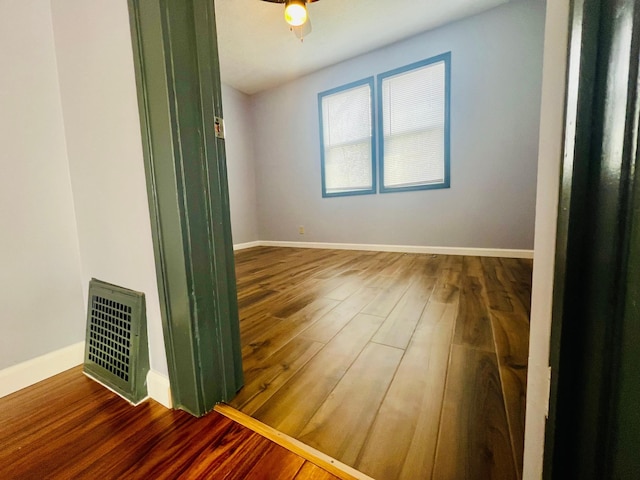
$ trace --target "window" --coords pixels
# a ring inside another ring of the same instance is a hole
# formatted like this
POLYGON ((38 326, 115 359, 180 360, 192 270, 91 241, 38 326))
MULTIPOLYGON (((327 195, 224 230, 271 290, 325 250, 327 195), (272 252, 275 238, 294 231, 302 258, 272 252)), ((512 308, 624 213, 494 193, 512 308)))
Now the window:
POLYGON ((373 77, 327 91, 319 94, 322 184, 322 196, 326 197, 375 193, 375 141, 372 116, 373 102, 373 77))
POLYGON ((380 144, 380 192, 390 192, 439 188, 448 188, 450 184, 449 149, 449 108, 450 52, 436 57, 384 73, 378 76, 378 112, 380 144))

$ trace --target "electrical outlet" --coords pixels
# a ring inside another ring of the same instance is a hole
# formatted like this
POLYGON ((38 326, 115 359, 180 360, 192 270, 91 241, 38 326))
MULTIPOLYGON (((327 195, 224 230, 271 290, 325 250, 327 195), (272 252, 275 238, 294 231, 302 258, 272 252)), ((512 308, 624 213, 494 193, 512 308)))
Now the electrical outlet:
POLYGON ((305 232, 304 226, 299 226, 299 234, 304 236, 305 232))

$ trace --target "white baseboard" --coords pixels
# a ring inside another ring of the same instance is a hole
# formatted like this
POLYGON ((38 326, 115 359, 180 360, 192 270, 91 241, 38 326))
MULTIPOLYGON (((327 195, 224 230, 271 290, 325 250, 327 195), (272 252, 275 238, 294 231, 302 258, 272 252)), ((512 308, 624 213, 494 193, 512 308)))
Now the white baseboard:
POLYGON ((251 242, 243 243, 234 245, 234 251, 242 250, 255 247, 262 246, 262 242, 258 241, 253 241, 251 242))
POLYGON ((7 368, 0 371, 0 398, 39 382, 83 363, 84 359, 84 342, 80 342, 72 345, 24 362, 7 368))
POLYGON ((147 385, 148 397, 149 397, 166 407, 166 408, 172 409, 172 399, 169 379, 163 375, 153 370, 149 370, 147 377, 147 385))
POLYGON ((460 255, 494 257, 533 259, 533 250, 481 248, 445 247, 415 246, 391 245, 367 244, 331 243, 307 242, 277 241, 259 241, 252 243, 260 244, 252 246, 267 246, 301 248, 354 250, 428 254, 449 255, 460 255))
POLYGON ((149 370, 147 374, 147 395, 142 399, 135 403, 107 384, 103 382, 89 373, 85 372, 84 373, 87 377, 96 382, 128 402, 135 407, 145 402, 150 398, 154 400, 169 409, 172 409, 172 396, 171 396, 169 379, 163 375, 153 370, 149 370))
MULTIPOLYGON (((8 395, 79 365, 84 362, 84 352, 85 342, 79 342, 72 345, 7 368, 0 371, 0 398, 8 395)), ((147 379, 148 396, 168 408, 172 407, 169 379, 150 369, 147 379)))

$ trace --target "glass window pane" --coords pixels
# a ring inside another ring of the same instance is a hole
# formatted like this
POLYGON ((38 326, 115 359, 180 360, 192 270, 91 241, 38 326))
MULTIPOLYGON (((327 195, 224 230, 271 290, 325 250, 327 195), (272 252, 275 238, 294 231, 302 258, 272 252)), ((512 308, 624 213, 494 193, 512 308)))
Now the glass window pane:
POLYGON ((374 193, 373 148, 372 105, 372 89, 373 79, 368 79, 355 85, 337 89, 319 95, 321 108, 321 132, 323 144, 322 158, 324 171, 323 195, 358 193, 374 193))
POLYGON ((446 138, 446 65, 444 59, 395 74, 391 72, 388 76, 382 75, 380 97, 381 101, 383 144, 383 168, 384 188, 411 188, 444 184, 447 179, 445 154, 446 138))
POLYGON ((326 189, 328 193, 332 193, 343 192, 353 190, 364 190, 371 189, 372 177, 371 146, 369 142, 356 144, 339 146, 326 149, 325 154, 325 165, 326 189))

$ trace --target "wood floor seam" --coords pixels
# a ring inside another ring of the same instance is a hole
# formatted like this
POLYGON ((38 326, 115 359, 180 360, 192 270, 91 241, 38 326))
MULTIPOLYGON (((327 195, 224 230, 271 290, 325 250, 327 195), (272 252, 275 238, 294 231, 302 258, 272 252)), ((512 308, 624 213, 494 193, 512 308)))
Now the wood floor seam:
POLYGON ((403 352, 407 349, 404 349, 397 347, 393 345, 386 344, 382 342, 377 342, 372 340, 370 343, 374 343, 375 344, 380 345, 398 350, 403 352))
MULTIPOLYGON (((438 457, 438 451, 439 441, 441 434, 442 420, 445 413, 444 409, 440 409, 440 414, 438 418, 438 422, 436 447, 432 453, 432 456, 434 468, 431 470, 431 474, 429 478, 432 480, 439 480, 435 475, 435 470, 436 460, 438 457)), ((449 346, 447 358, 447 366, 444 377, 444 385, 445 387, 442 392, 442 403, 444 404, 445 395, 449 381, 449 372, 454 344, 452 341, 449 346)), ((452 326, 452 339, 453 337, 453 332, 455 332, 456 326, 458 319, 457 314, 452 326)))
MULTIPOLYGON (((498 372, 500 377, 500 382, 505 410, 505 412, 508 412, 509 406, 507 399, 507 392, 505 388, 504 374, 501 368, 498 368, 498 372)), ((514 443, 514 435, 513 430, 512 421, 509 415, 507 413, 507 423, 512 444, 514 443)), ((496 353, 498 350, 498 343, 496 339, 496 334, 493 321, 493 317, 491 322, 493 334, 494 342, 496 346, 496 353)), ((517 455, 514 449, 512 449, 514 463, 518 466, 518 460, 517 455)), ((518 469, 517 474, 518 480, 522 476, 520 471, 518 469)), ((497 353, 496 354, 496 360, 499 362, 497 353)))
MULTIPOLYGON (((368 425, 366 433, 363 440, 362 445, 355 460, 354 465, 359 465, 361 459, 368 440, 371 434, 375 422, 372 422, 368 425)), ((376 416, 379 414, 380 410, 397 374, 399 367, 407 351, 403 351, 403 354, 400 359, 398 363, 398 367, 395 371, 382 397, 382 400, 377 407, 376 412, 376 416)))

